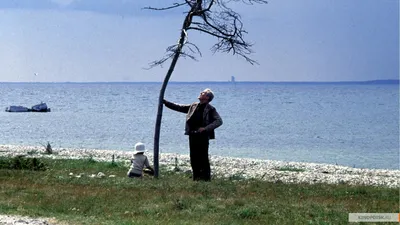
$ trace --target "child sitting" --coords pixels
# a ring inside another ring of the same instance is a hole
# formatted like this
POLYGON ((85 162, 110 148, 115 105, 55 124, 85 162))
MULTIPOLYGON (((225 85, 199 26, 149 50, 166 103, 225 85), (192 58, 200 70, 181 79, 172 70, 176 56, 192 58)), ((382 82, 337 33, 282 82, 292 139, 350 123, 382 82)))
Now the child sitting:
POLYGON ((133 159, 131 159, 131 166, 127 174, 129 178, 140 178, 143 176, 143 172, 150 175, 154 175, 154 171, 152 167, 150 165, 148 159, 146 155, 144 155, 145 150, 145 146, 143 143, 139 142, 135 145, 135 151, 133 157, 133 159))

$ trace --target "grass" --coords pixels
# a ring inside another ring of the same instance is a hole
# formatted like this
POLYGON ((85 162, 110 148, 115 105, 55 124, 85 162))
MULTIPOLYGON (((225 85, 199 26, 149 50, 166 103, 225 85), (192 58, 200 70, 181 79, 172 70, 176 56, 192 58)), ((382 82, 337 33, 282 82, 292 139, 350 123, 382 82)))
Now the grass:
POLYGON ((146 176, 143 180, 126 178, 127 166, 119 162, 97 162, 91 158, 79 160, 41 159, 37 163, 45 165, 44 170, 35 170, 29 167, 11 167, 15 159, 0 158, 0 213, 5 214, 13 214, 37 217, 54 217, 69 224, 348 224, 348 213, 366 212, 373 213, 394 213, 399 211, 399 190, 381 187, 318 184, 317 185, 272 183, 256 180, 215 178, 210 182, 193 182, 186 174, 163 171, 157 180, 146 176), (102 171, 106 176, 102 178, 89 177, 102 171))

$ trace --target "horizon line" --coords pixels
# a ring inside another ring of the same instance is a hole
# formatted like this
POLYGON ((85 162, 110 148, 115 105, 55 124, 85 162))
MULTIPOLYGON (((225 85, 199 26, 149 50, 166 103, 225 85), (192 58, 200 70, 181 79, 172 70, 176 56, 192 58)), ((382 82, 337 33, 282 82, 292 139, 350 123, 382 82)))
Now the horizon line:
MULTIPOLYGON (((309 84, 318 83, 379 83, 398 84, 400 83, 400 79, 378 79, 376 80, 371 80, 349 81, 170 81, 167 83, 293 83, 311 83, 309 84)), ((164 83, 161 81, 0 81, 0 83, 72 83, 70 84, 78 83, 76 84, 83 83, 164 83)))

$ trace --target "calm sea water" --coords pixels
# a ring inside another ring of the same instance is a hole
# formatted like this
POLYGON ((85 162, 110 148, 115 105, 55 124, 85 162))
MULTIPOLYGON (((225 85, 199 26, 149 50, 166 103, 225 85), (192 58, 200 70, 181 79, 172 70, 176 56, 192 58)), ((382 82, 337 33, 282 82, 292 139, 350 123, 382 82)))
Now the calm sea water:
MULTIPOLYGON (((169 83, 166 93, 166 99, 179 103, 190 103, 195 102, 200 91, 208 87, 214 90, 215 98, 212 103, 217 109, 225 124, 216 130, 216 139, 211 141, 209 154, 236 157, 336 164, 364 168, 376 168, 399 169, 399 85, 347 84, 301 84, 267 83, 169 83)), ((0 144, 31 145, 45 144, 48 140, 55 147, 113 149, 131 151, 137 141, 145 142, 149 149, 153 149, 153 137, 160 83, 0 83, 0 106, 20 105, 29 107, 42 101, 46 102, 52 111, 48 113, 7 113, 3 109, 0 113, 0 144)), ((188 137, 183 135, 185 115, 168 109, 164 108, 160 145, 160 152, 188 154, 188 137)))

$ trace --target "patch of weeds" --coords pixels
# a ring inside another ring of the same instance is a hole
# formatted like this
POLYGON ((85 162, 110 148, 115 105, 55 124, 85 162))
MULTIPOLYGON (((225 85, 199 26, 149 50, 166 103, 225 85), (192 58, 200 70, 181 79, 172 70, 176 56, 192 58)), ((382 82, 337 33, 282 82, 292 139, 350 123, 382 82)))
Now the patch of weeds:
POLYGON ((239 199, 235 199, 233 203, 233 205, 240 207, 244 206, 246 203, 244 200, 239 199))
POLYGON ((38 151, 36 150, 30 150, 32 151, 28 151, 27 154, 29 155, 33 155, 38 154, 38 151))
POLYGON ((115 156, 113 153, 111 161, 111 163, 107 166, 112 168, 119 167, 118 163, 115 161, 115 156))
POLYGON ((259 210, 258 210, 255 208, 249 208, 245 207, 247 208, 243 208, 237 211, 237 215, 239 218, 246 219, 252 219, 258 217, 260 214, 259 210))
POLYGON ((368 192, 365 188, 361 187, 354 187, 356 188, 351 188, 353 189, 347 192, 347 193, 351 195, 357 196, 360 195, 367 195, 368 193, 368 192))
POLYGON ((90 155, 87 159, 86 157, 86 162, 90 164, 92 164, 96 163, 96 160, 94 160, 93 155, 90 155))
POLYGON ((179 172, 182 170, 179 168, 179 164, 178 159, 179 158, 175 157, 175 163, 173 171, 175 172, 179 172))
POLYGON ((41 144, 45 149, 45 153, 43 154, 53 154, 53 152, 50 142, 47 142, 47 145, 41 144))
POLYGON ((45 152, 47 153, 45 154, 53 154, 53 151, 51 146, 49 142, 48 142, 46 146, 45 152))
POLYGON ((127 167, 123 164, 125 163, 119 162, 110 162, 112 163, 108 163, 107 166, 109 168, 124 168, 127 167))
POLYGON ((189 201, 187 199, 181 198, 180 199, 176 199, 174 203, 174 205, 175 209, 180 210, 182 210, 189 209, 191 205, 189 201))
POLYGON ((212 196, 212 192, 210 188, 209 187, 209 183, 207 182, 200 182, 200 185, 204 187, 199 190, 202 196, 202 198, 206 198, 205 199, 213 197, 212 196))
POLYGON ((17 156, 13 158, 1 158, 0 161, 0 168, 3 169, 24 170, 44 171, 48 168, 46 166, 40 159, 36 158, 26 158, 23 156, 17 156))
POLYGON ((305 172, 305 169, 303 169, 292 167, 281 167, 279 168, 278 168, 275 170, 282 171, 297 172, 305 172))
POLYGON ((243 174, 244 173, 237 173, 235 174, 234 174, 230 176, 229 175, 229 180, 234 181, 239 181, 244 180, 246 179, 243 174))

